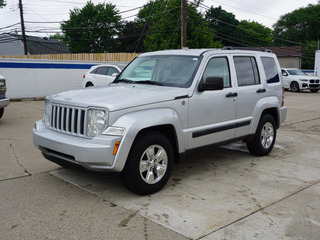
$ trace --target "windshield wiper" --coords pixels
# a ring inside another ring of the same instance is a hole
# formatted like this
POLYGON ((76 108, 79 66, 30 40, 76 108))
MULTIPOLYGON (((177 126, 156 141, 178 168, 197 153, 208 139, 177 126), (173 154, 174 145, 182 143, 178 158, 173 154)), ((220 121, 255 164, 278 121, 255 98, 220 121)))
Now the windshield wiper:
POLYGON ((137 81, 134 83, 141 84, 146 84, 155 85, 164 86, 164 84, 154 81, 146 80, 148 81, 137 81))
POLYGON ((126 79, 116 79, 118 80, 114 80, 113 83, 117 83, 121 82, 128 83, 134 83, 134 81, 126 79))

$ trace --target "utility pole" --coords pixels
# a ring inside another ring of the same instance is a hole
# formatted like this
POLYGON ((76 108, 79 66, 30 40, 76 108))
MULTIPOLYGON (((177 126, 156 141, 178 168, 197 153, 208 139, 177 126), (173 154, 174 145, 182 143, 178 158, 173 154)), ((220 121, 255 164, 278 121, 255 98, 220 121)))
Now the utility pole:
POLYGON ((21 21, 21 26, 22 34, 24 49, 24 54, 26 55, 28 54, 27 49, 27 44, 25 32, 24 22, 23 13, 22 0, 19 0, 20 17, 21 21))
POLYGON ((186 26, 187 22, 186 13, 186 0, 181 0, 181 47, 182 49, 187 47, 186 44, 186 26))

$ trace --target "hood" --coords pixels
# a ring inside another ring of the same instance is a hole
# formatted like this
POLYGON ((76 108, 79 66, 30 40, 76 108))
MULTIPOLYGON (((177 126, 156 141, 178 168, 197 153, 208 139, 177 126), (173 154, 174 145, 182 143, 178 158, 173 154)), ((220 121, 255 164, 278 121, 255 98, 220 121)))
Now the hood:
POLYGON ((290 75, 289 77, 293 79, 298 79, 296 80, 301 79, 305 79, 310 80, 315 79, 319 79, 319 77, 315 76, 300 75, 290 75))
POLYGON ((106 108, 110 111, 118 110, 137 106, 173 100, 177 97, 180 97, 188 95, 187 89, 161 86, 137 84, 121 84, 113 84, 107 87, 95 87, 69 91, 47 97, 47 99, 55 103, 83 107, 101 107, 106 108))

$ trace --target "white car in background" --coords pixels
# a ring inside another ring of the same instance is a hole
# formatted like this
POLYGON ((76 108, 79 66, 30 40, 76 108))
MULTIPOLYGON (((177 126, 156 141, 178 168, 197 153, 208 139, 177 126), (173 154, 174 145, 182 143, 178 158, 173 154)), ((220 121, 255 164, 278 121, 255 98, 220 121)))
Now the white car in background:
POLYGON ((319 91, 320 87, 320 80, 318 77, 314 76, 309 76, 299 69, 293 68, 283 68, 281 69, 284 82, 284 87, 285 89, 289 89, 294 92, 298 92, 301 90, 305 90, 309 89, 311 92, 316 93, 319 91))
POLYGON ((92 66, 88 72, 87 71, 85 75, 83 75, 83 79, 82 86, 83 88, 95 86, 105 86, 109 85, 122 70, 125 66, 121 66, 102 64, 104 65, 100 65, 92 66))

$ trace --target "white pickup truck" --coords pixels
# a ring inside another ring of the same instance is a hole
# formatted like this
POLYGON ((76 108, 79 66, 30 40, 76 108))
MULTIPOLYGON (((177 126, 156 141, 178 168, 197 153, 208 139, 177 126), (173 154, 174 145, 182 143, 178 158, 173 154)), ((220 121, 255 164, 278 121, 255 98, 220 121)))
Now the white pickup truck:
POLYGON ((281 70, 275 55, 267 51, 261 51, 226 49, 194 49, 192 50, 169 50, 142 54, 131 62, 117 77, 110 86, 70 91, 47 97, 45 103, 45 111, 43 119, 36 122, 33 131, 34 145, 42 151, 44 157, 61 165, 77 165, 93 171, 114 171, 119 172, 125 186, 130 190, 139 194, 151 194, 161 189, 169 179, 174 163, 183 157, 188 150, 211 144, 220 144, 230 141, 246 141, 249 151, 253 154, 260 156, 268 154, 273 148, 276 138, 276 132, 286 117, 286 108, 284 104, 284 91, 281 70))

